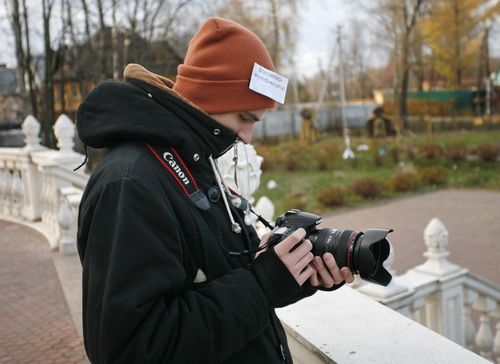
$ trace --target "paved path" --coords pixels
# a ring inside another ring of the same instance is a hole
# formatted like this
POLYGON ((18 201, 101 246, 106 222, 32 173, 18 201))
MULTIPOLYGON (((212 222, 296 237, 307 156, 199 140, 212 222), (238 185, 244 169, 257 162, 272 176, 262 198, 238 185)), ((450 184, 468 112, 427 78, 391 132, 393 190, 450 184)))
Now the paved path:
POLYGON ((40 364, 59 363, 63 364, 88 363, 82 344, 82 340, 77 335, 53 261, 51 252, 47 240, 37 231, 22 225, 0 220, 0 364, 40 364))
POLYGON ((473 273, 500 285, 500 192, 496 191, 472 190, 452 190, 437 191, 394 200, 363 208, 337 212, 324 216, 321 227, 330 227, 339 229, 360 230, 364 231, 368 228, 391 228, 395 231, 387 236, 394 247, 395 257, 392 267, 399 276, 411 268, 426 262, 423 253, 427 250, 423 238, 423 231, 432 218, 438 218, 447 228, 449 235, 447 250, 451 253, 447 260, 468 269, 473 273))

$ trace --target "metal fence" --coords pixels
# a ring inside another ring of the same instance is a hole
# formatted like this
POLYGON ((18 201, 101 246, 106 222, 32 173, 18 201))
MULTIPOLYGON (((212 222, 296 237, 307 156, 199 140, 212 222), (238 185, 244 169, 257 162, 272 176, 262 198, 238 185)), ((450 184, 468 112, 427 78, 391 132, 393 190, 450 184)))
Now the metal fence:
MULTIPOLYGON (((298 135, 301 131, 301 110, 308 105, 302 107, 298 107, 291 109, 276 110, 267 112, 261 122, 256 124, 254 131, 254 137, 261 138, 289 135, 298 135)), ((346 123, 348 128, 358 127, 365 127, 366 120, 371 114, 373 109, 378 105, 372 102, 358 102, 356 103, 349 103, 345 106, 346 116, 346 123)), ((315 123, 315 128, 320 131, 333 131, 342 129, 341 108, 338 106, 334 107, 324 107, 319 109, 318 116, 315 123)))

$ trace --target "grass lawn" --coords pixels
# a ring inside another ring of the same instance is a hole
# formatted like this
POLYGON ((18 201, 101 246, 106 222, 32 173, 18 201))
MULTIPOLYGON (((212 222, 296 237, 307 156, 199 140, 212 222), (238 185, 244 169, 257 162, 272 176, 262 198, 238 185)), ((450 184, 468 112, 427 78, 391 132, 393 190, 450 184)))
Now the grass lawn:
POLYGON ((342 154, 345 148, 343 137, 327 135, 317 142, 307 145, 295 140, 269 145, 261 141, 254 144, 258 154, 264 157, 263 170, 260 187, 254 195, 255 199, 265 195, 274 203, 276 214, 280 214, 291 208, 297 208, 319 214, 329 211, 358 206, 376 201, 443 188, 470 188, 500 190, 500 130, 489 130, 485 131, 460 131, 401 138, 394 138, 384 141, 376 141, 363 137, 351 137, 351 145, 356 158, 344 160, 342 154), (320 202, 319 197, 328 194, 334 195, 333 203, 320 202), (278 188, 268 189, 267 183, 272 180, 276 182, 278 188), (337 189, 326 189, 333 186, 337 189))

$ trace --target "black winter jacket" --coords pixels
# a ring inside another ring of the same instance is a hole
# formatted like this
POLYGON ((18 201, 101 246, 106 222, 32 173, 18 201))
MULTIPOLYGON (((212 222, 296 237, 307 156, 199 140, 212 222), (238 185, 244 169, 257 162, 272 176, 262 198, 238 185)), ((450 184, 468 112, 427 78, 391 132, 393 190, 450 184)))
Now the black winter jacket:
POLYGON ((259 240, 253 228, 246 228, 238 211, 231 205, 233 217, 245 228, 241 234, 232 233, 223 201, 211 202, 208 210, 199 209, 186 194, 182 187, 144 142, 159 150, 168 146, 177 152, 202 194, 217 183, 207 158, 220 156, 236 141, 236 135, 169 89, 169 82, 137 65, 127 67, 126 82, 106 81, 92 90, 80 107, 77 118, 78 134, 85 144, 96 148, 107 147, 109 151, 91 175, 80 205, 78 236, 78 247, 83 269, 83 321, 85 348, 92 363, 191 363, 290 363, 291 359, 283 329, 274 312, 274 307, 287 304, 314 293, 314 289, 301 289, 272 250, 260 255, 255 261, 249 255, 231 256, 227 251, 240 251, 257 247, 259 240))

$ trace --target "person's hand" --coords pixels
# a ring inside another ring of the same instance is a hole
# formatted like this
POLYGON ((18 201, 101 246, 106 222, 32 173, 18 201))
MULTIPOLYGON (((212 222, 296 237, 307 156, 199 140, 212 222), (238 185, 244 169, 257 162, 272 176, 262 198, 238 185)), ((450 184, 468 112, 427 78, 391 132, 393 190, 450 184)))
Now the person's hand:
MULTIPOLYGON (((299 285, 302 286, 315 272, 315 270, 311 264, 314 257, 311 251, 312 249, 312 243, 307 239, 302 242, 297 248, 292 251, 289 251, 294 247, 305 237, 306 233, 304 229, 300 228, 293 233, 274 247, 275 252, 293 276, 299 285)), ((260 245, 261 246, 265 245, 274 231, 273 231, 263 236, 260 245)), ((261 253, 266 250, 263 250, 256 254, 256 258, 261 253)))
POLYGON ((325 253, 322 258, 318 256, 314 257, 312 264, 314 268, 314 272, 309 279, 310 284, 315 287, 321 287, 329 289, 336 285, 340 284, 344 281, 351 284, 354 280, 353 274, 348 267, 339 268, 332 254, 330 253, 325 253))

